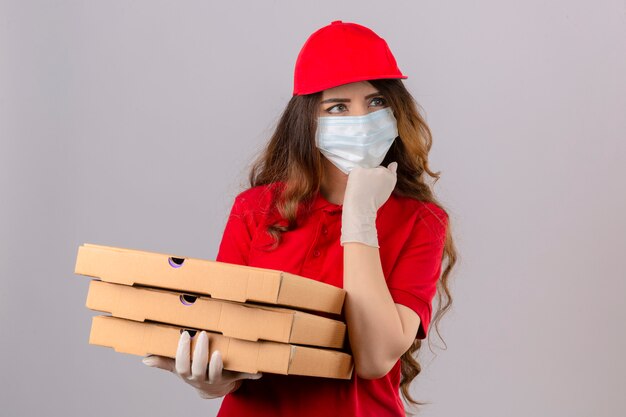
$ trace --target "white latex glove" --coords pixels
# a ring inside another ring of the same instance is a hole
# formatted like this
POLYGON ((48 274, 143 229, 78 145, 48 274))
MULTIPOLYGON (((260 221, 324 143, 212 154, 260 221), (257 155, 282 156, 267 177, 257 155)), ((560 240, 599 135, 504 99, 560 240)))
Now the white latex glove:
POLYGON ((380 166, 373 168, 354 167, 349 173, 343 201, 342 214, 341 245, 347 242, 359 242, 371 246, 379 248, 376 226, 376 218, 378 209, 387 201, 395 186, 397 179, 397 162, 391 162, 388 167, 380 166))
POLYGON ((210 362, 208 361, 209 345, 208 334, 204 331, 200 332, 194 348, 193 358, 190 364, 190 335, 185 330, 180 336, 175 360, 170 358, 151 354, 143 359, 143 363, 149 366, 167 370, 177 375, 185 382, 194 387, 202 398, 208 399, 221 397, 239 388, 244 379, 260 379, 262 373, 254 374, 224 370, 220 351, 215 350, 211 356, 210 362))

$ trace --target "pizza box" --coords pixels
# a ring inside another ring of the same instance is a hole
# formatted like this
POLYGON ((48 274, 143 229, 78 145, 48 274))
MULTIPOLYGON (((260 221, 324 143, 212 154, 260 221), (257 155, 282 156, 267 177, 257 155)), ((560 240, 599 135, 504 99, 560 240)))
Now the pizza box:
POLYGON ((92 280, 89 286, 86 305, 89 309, 110 313, 116 317, 139 321, 152 321, 221 333, 228 337, 253 341, 266 340, 279 342, 335 348, 342 348, 344 344, 346 326, 343 322, 291 309, 251 305, 147 287, 137 287, 92 280))
POLYGON ((241 302, 264 303, 340 315, 345 297, 345 289, 297 275, 277 270, 246 266, 215 261, 130 249, 90 244, 79 245, 75 267, 76 274, 99 278, 103 281, 127 285, 147 286, 211 296, 213 298, 241 302))
MULTIPOLYGON (((255 342, 232 338, 208 331, 209 341, 209 357, 215 349, 221 352, 225 370, 253 373, 272 373, 288 375, 298 375, 344 379, 350 379, 353 371, 353 361, 351 355, 336 350, 307 347, 283 343, 264 341, 255 342)), ((175 358, 180 334, 187 329, 192 337, 191 342, 190 357, 194 349, 197 330, 157 323, 140 322, 108 316, 95 316, 92 320, 89 344, 111 347, 118 352, 143 356, 151 354, 175 358)))

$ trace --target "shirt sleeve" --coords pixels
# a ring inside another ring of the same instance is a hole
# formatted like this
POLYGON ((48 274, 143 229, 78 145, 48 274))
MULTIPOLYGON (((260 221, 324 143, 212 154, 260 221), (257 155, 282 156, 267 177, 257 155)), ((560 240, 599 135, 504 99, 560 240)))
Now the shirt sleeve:
POLYGON ((250 244, 256 227, 252 213, 244 197, 241 195, 236 196, 226 223, 215 261, 243 265, 248 265, 248 261, 250 249, 250 244))
POLYGON ((408 238, 401 250, 396 263, 390 273, 387 283, 391 295, 394 302, 409 307, 417 313, 421 322, 416 337, 423 340, 427 336, 431 318, 432 308, 432 300, 436 292, 436 287, 441 271, 441 265, 448 221, 447 215, 442 211, 441 216, 430 212, 418 217, 408 238))

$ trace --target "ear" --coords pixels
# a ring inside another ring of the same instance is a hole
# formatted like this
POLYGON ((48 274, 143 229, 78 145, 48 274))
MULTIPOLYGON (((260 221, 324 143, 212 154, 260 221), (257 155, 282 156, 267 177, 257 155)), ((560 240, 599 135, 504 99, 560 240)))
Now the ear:
POLYGON ((397 170, 398 163, 394 161, 389 164, 387 168, 389 169, 395 174, 397 170))

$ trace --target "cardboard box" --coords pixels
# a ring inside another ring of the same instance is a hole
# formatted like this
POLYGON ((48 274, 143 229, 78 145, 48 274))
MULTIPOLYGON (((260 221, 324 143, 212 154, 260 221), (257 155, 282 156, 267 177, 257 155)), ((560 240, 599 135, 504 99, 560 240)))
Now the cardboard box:
POLYGON ((86 305, 89 309, 110 313, 116 317, 139 321, 152 321, 222 333, 224 336, 253 341, 263 340, 335 348, 343 348, 346 326, 343 322, 289 309, 250 305, 190 295, 178 292, 141 287, 135 287, 92 280, 89 287, 86 305))
POLYGON ((209 295, 213 298, 242 302, 258 302, 335 314, 340 314, 345 296, 345 290, 319 281, 276 270, 246 266, 193 258, 186 258, 151 252, 89 244, 85 244, 79 247, 74 273, 99 278, 104 281, 128 285, 139 285, 209 295))
MULTIPOLYGON (((313 348, 273 342, 254 342, 231 338, 214 333, 209 333, 209 357, 216 348, 222 353, 224 369, 252 373, 264 372, 291 375, 301 375, 345 379, 350 379, 353 368, 352 358, 349 354, 333 350, 313 348)), ((161 324, 145 323, 107 316, 93 317, 89 343, 113 348, 118 352, 140 355, 153 354, 175 358, 179 338, 183 328, 161 324)), ((193 351, 197 333, 192 333, 191 353, 193 351)))

